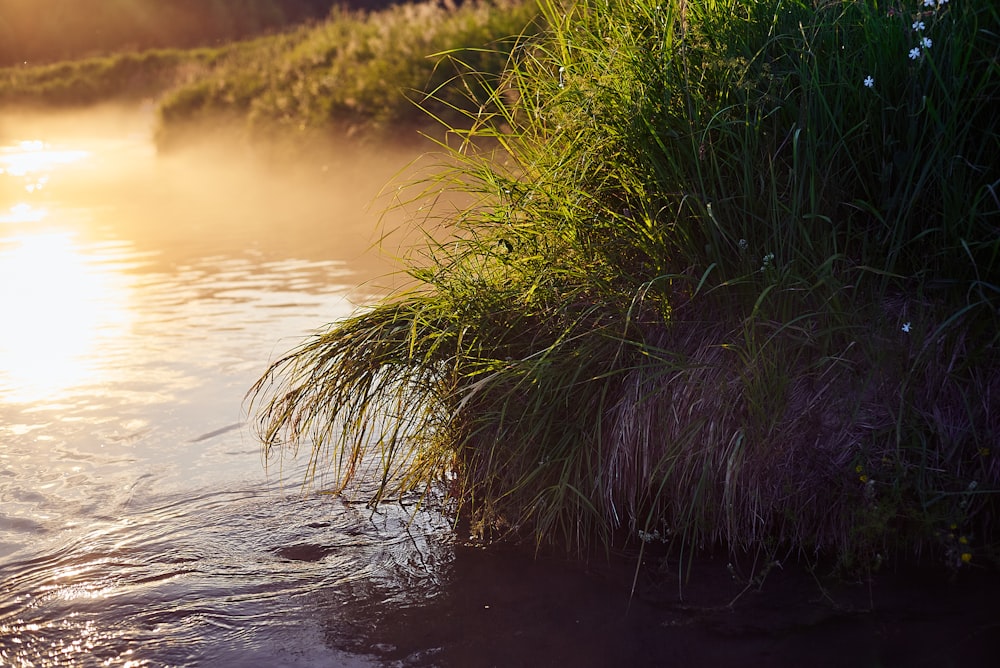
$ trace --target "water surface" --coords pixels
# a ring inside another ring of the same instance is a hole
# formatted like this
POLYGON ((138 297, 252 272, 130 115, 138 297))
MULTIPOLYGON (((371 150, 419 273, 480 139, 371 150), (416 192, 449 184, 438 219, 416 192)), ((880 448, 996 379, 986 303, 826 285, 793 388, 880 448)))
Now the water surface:
POLYGON ((316 328, 346 315, 379 291, 390 265, 371 246, 378 237, 378 191, 415 155, 383 148, 367 156, 330 156, 330 162, 272 165, 240 150, 219 149, 158 156, 151 141, 151 114, 106 111, 62 116, 7 115, 0 120, 0 626, 0 665, 371 665, 367 652, 341 650, 351 626, 323 624, 315 610, 426 595, 448 560, 449 527, 437 516, 386 508, 377 513, 330 496, 304 493, 296 461, 266 468, 244 412, 244 393, 269 362, 316 328))

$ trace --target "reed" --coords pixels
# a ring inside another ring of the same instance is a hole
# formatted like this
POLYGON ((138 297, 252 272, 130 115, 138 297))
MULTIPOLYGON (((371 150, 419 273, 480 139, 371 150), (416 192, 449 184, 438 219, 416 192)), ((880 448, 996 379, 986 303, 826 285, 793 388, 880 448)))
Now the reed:
POLYGON ((442 143, 454 162, 429 184, 463 191, 473 204, 448 216, 452 236, 435 231, 407 267, 419 287, 394 295, 313 337, 272 365, 249 393, 269 454, 308 447, 314 475, 331 467, 342 486, 366 474, 379 481, 371 501, 445 485, 481 533, 556 542, 581 551, 625 541, 663 540, 683 558, 712 545, 774 557, 781 549, 811 560, 829 556, 845 567, 872 568, 887 559, 927 556, 955 568, 996 561, 1000 415, 1000 163, 1000 119, 992 112, 999 90, 1000 18, 993 3, 981 0, 885 5, 877 1, 721 0, 595 0, 577 3, 541 0, 545 31, 518 43, 499 83, 470 70, 462 81, 485 82, 488 93, 442 143))

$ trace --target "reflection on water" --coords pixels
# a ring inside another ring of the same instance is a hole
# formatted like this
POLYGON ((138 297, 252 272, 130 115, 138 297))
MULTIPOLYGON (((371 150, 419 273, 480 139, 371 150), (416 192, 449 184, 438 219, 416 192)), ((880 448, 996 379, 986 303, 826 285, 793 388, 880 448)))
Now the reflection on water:
MULTIPOLYGON (((43 189, 49 181, 52 171, 58 167, 85 159, 89 156, 89 151, 56 149, 38 139, 21 141, 14 145, 0 147, 0 177, 7 176, 22 188, 29 195, 43 189)), ((0 223, 38 222, 44 219, 48 212, 43 208, 37 208, 26 201, 12 202, 6 210, 0 207, 0 223)))
POLYGON ((273 168, 224 151, 159 158, 151 148, 149 118, 136 115, 102 126, 78 118, 48 125, 32 117, 0 120, 0 666, 374 665, 364 650, 345 652, 358 605, 431 597, 450 560, 449 532, 439 515, 388 509, 377 514, 330 497, 301 495, 301 462, 263 463, 243 412, 243 394, 269 362, 323 323, 343 317, 380 290, 375 282, 388 265, 369 250, 378 233, 370 200, 410 156, 396 152, 347 159, 341 164, 273 168))
POLYGON ((102 349, 128 333, 134 316, 129 303, 133 278, 117 270, 118 255, 128 256, 124 249, 112 247, 89 253, 75 241, 70 231, 46 231, 6 237, 0 244, 0 302, 3 306, 5 323, 0 330, 0 399, 11 402, 53 401, 69 388, 103 382, 102 349))

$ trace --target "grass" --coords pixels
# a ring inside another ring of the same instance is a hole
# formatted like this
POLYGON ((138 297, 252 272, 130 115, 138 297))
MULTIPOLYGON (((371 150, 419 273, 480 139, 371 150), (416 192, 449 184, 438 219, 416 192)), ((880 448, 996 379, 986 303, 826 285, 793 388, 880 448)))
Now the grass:
MULTIPOLYGON (((321 0, 214 0, 208 3, 186 2, 182 0, 119 0, 108 2, 82 4, 64 0, 0 0, 0 65, 58 61, 125 51, 148 50, 154 48, 203 46, 257 34, 325 15, 332 3, 321 0)), ((354 6, 385 4, 360 0, 354 6)))
POLYGON ((279 134, 286 144, 297 138, 299 146, 333 135, 397 137, 413 133, 415 127, 436 127, 438 121, 457 121, 487 98, 489 80, 499 77, 517 35, 532 26, 537 10, 530 2, 499 0, 492 2, 469 2, 456 9, 433 3, 406 4, 377 12, 333 11, 327 20, 281 33, 207 48, 154 50, 97 57, 38 66, 0 68, 0 103, 31 107, 78 106, 110 101, 155 100, 158 114, 157 143, 163 150, 202 135, 207 125, 244 139, 265 139, 279 134), (460 85, 448 85, 469 68, 481 73, 478 80, 464 79, 460 85))
POLYGON ((887 560, 932 559, 956 569, 997 562, 1000 419, 1000 119, 993 113, 1000 91, 1000 16, 988 0, 957 0, 944 4, 782 0, 540 1, 546 32, 520 42, 499 81, 479 74, 473 63, 460 81, 486 85, 462 123, 447 119, 455 168, 441 171, 431 185, 464 191, 474 203, 449 218, 454 235, 444 240, 439 230, 408 266, 419 287, 394 295, 313 337, 273 364, 250 392, 268 454, 308 448, 314 474, 330 469, 344 487, 367 476, 379 482, 371 501, 445 485, 482 534, 558 543, 580 551, 658 535, 683 559, 711 546, 772 556, 788 551, 808 560, 832 557, 843 567, 870 569, 887 560))
POLYGON ((471 67, 487 79, 499 76, 517 34, 528 27, 537 10, 524 1, 500 0, 493 2, 469 2, 456 9, 433 3, 405 4, 370 14, 335 11, 326 22, 274 39, 258 41, 259 47, 230 52, 216 67, 166 95, 160 105, 160 144, 167 144, 187 126, 218 117, 236 120, 242 134, 252 136, 278 132, 285 140, 297 134, 308 140, 318 131, 371 137, 377 135, 400 136, 418 126, 428 127, 429 115, 454 121, 478 105, 475 99, 487 97, 481 80, 470 90, 471 80, 449 87, 459 72, 471 67))
POLYGON ((135 101, 156 96, 181 81, 193 71, 210 68, 225 50, 221 49, 197 49, 191 50, 161 49, 137 53, 125 53, 29 67, 16 66, 0 68, 0 101, 9 105, 41 107, 67 107, 88 105, 110 100, 121 101, 135 101))

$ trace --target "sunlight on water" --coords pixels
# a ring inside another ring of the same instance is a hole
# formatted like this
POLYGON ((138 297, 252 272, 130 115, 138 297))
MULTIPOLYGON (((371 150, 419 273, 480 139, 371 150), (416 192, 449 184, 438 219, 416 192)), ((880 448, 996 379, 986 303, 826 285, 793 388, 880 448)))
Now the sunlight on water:
POLYGON ((14 176, 36 178, 25 185, 25 189, 31 192, 48 180, 48 172, 54 167, 79 161, 91 155, 88 151, 78 150, 55 149, 40 140, 26 140, 0 150, 0 173, 7 173, 14 176))
POLYGON ((342 157, 329 171, 311 164, 270 166, 210 146, 163 157, 153 150, 151 115, 91 115, 0 117, 0 336, 0 666, 377 665, 357 636, 356 616, 373 623, 383 603, 433 597, 451 561, 450 527, 441 515, 398 508, 378 514, 327 495, 306 495, 301 485, 305 464, 290 457, 265 468, 243 399, 246 391, 273 359, 323 325, 345 317, 382 290, 375 282, 385 266, 367 251, 382 236, 367 205, 411 154, 393 150, 342 157))
POLYGON ((4 325, 0 330, 0 392, 7 401, 30 402, 43 398, 54 399, 60 392, 79 385, 99 382, 101 367, 95 364, 101 342, 120 337, 128 332, 132 319, 129 307, 129 277, 106 267, 106 258, 87 256, 69 232, 47 232, 29 233, 0 240, 0 301, 4 306, 4 325))
MULTIPOLYGON (((52 170, 84 160, 90 156, 90 152, 77 149, 55 148, 40 140, 25 140, 9 146, 0 147, 0 176, 14 179, 17 184, 16 188, 29 196, 40 192, 49 184, 52 170)), ((48 216, 47 208, 36 206, 26 201, 16 201, 8 204, 0 199, 0 223, 13 223, 40 222, 48 216)), ((2 199, 13 199, 11 195, 2 199)))
POLYGON ((0 213, 0 223, 9 223, 38 222, 44 219, 48 213, 47 209, 34 207, 26 203, 19 203, 11 206, 6 213, 0 213))

